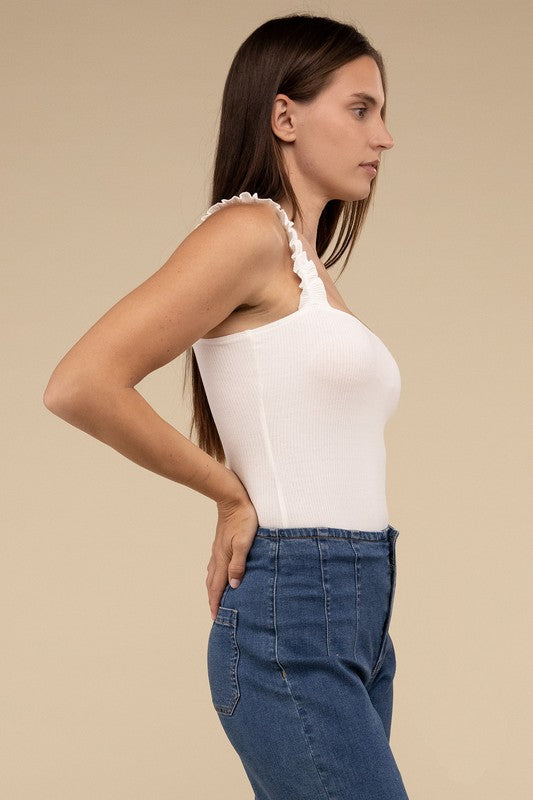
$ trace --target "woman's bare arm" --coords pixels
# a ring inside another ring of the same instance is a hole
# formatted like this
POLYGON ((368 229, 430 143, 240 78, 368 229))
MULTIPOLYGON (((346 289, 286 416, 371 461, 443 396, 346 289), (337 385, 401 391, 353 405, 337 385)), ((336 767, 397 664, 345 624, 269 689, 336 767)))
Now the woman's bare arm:
POLYGON ((242 500, 246 495, 244 488, 233 472, 207 454, 158 415, 134 386, 148 374, 174 359, 228 316, 235 307, 256 297, 267 279, 280 242, 279 234, 265 206, 249 206, 230 206, 209 217, 187 236, 161 268, 107 311, 67 353, 53 371, 43 396, 44 405, 56 415, 112 447, 131 460, 154 472, 191 488, 220 503, 242 500))
POLYGON ((273 274, 273 269, 287 248, 269 208, 264 205, 226 207, 209 217, 187 236, 161 268, 107 311, 63 357, 52 373, 43 396, 44 405, 56 415, 112 447, 126 457, 151 471, 194 489, 217 502, 218 520, 206 579, 211 617, 215 619, 223 592, 228 581, 241 580, 245 572, 247 555, 255 536, 259 519, 245 488, 235 473, 206 453, 159 416, 134 387, 146 375, 174 359, 221 322, 241 303, 254 303, 273 274))

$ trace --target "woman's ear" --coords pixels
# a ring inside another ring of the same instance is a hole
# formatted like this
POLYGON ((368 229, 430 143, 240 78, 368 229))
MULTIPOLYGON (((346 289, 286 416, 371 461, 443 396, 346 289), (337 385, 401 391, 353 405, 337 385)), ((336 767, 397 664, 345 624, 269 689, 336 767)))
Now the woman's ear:
POLYGON ((288 142, 294 141, 296 137, 296 126, 295 103, 287 95, 281 94, 277 94, 274 100, 271 118, 271 124, 272 130, 277 137, 283 141, 288 142))

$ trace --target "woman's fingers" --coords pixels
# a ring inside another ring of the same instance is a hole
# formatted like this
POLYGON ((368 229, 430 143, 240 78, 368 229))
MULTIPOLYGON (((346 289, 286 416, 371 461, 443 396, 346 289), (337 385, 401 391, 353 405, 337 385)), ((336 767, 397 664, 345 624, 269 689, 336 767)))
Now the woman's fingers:
POLYGON ((216 618, 221 598, 228 581, 234 590, 239 586, 245 574, 247 557, 254 538, 243 539, 236 536, 232 540, 233 550, 228 556, 224 550, 212 554, 208 567, 208 574, 206 583, 212 619, 216 618))
POLYGON ((216 569, 213 573, 212 578, 208 587, 208 599, 213 621, 216 618, 221 598, 227 583, 227 567, 225 563, 218 562, 216 569))
POLYGON ((252 503, 249 501, 244 504, 241 502, 224 505, 218 502, 219 516, 215 538, 213 543, 211 557, 207 568, 208 572, 206 583, 212 619, 216 618, 222 596, 228 584, 234 589, 238 587, 244 577, 248 553, 251 548, 257 530, 258 522, 257 514, 252 503))

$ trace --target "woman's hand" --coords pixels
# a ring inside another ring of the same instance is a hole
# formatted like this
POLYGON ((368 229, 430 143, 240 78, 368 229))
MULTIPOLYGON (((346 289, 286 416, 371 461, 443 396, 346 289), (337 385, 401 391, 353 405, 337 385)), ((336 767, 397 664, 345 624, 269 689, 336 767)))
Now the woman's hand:
POLYGON ((206 583, 212 619, 216 618, 221 598, 228 581, 235 587, 232 582, 236 581, 240 582, 244 576, 247 556, 254 540, 258 525, 258 517, 254 506, 248 498, 238 501, 217 503, 219 515, 215 537, 212 547, 212 553, 207 569, 208 573, 206 583))

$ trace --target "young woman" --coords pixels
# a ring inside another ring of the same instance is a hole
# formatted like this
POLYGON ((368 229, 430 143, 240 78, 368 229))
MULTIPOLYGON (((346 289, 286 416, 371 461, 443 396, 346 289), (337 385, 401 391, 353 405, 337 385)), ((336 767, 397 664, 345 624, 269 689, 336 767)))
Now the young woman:
POLYGON ((44 395, 45 407, 146 468, 204 494, 217 502, 218 518, 206 583, 213 622, 206 651, 212 701, 226 734, 241 759, 257 800, 405 800, 407 793, 389 745, 396 655, 389 630, 396 580, 395 544, 399 532, 389 522, 386 499, 384 427, 400 399, 400 374, 394 358, 378 336, 348 310, 327 269, 355 245, 373 195, 377 165, 394 143, 385 124, 386 77, 382 57, 356 28, 325 17, 295 14, 267 21, 248 37, 234 56, 225 85, 210 208, 160 269, 111 308, 71 349, 55 368, 44 395), (185 352, 191 376, 198 446, 165 422, 134 388, 143 377, 185 352), (333 241, 335 246, 326 264, 320 259, 333 241))

